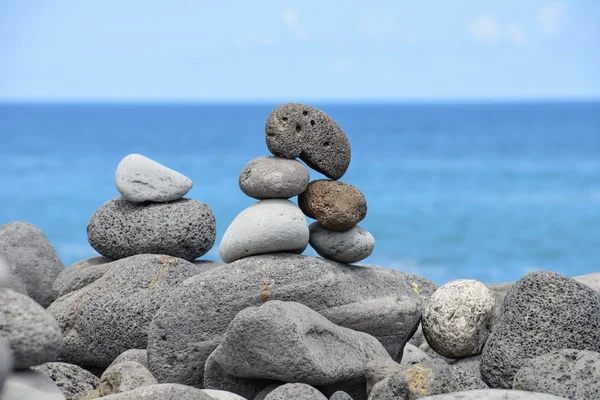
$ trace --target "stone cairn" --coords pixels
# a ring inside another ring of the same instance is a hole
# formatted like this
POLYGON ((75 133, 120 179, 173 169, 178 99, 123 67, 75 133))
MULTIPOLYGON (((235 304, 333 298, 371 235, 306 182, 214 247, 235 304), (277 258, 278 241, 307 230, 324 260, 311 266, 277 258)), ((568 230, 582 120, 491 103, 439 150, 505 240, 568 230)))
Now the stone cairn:
POLYGON ((220 245, 220 255, 223 261, 230 262, 249 256, 279 252, 302 253, 309 243, 322 258, 345 263, 354 263, 367 258, 374 250, 375 240, 371 234, 357 225, 367 214, 367 204, 364 195, 354 186, 339 181, 349 167, 351 156, 350 144, 344 132, 335 121, 322 111, 308 105, 293 103, 286 103, 275 108, 268 116, 265 129, 267 147, 274 156, 267 156, 254 159, 244 166, 239 177, 239 187, 246 195, 259 200, 238 215, 227 230, 220 245), (309 182, 309 171, 297 158, 305 162, 308 166, 330 178, 309 182), (308 228, 303 214, 316 220, 308 228), (298 196, 298 207, 287 199, 298 196))

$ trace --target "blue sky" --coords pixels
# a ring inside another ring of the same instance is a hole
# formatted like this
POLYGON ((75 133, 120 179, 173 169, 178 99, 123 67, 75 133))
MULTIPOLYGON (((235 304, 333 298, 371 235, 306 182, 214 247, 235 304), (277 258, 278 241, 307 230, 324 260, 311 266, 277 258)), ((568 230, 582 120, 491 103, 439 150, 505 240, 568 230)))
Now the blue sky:
POLYGON ((538 98, 600 98, 600 0, 499 0, 495 1, 453 0, 328 1, 322 0, 285 1, 119 0, 0 0, 0 100, 130 100, 161 101, 166 100, 203 101, 338 100, 416 100, 538 98))

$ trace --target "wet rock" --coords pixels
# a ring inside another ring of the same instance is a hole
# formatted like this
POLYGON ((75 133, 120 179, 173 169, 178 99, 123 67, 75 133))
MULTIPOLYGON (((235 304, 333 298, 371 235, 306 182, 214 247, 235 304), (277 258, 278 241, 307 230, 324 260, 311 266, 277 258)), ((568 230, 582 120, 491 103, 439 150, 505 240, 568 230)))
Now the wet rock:
POLYGON ((306 167, 298 161, 279 157, 271 157, 259 157, 251 161, 243 168, 239 178, 239 184, 240 188, 246 195, 260 200, 267 199, 288 199, 298 195, 305 190, 309 182, 309 173, 306 167))

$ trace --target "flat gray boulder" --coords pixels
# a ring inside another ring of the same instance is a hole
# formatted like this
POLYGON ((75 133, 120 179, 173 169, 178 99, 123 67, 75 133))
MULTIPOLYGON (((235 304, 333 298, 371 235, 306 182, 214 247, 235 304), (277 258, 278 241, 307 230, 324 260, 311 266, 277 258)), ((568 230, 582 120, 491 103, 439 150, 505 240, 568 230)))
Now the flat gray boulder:
POLYGON ((40 372, 29 369, 15 370, 7 379, 0 395, 0 400, 65 400, 65 396, 61 392, 55 383, 47 376, 40 372))
POLYGON ((516 390, 498 389, 481 389, 479 390, 472 390, 422 397, 422 400, 564 400, 564 398, 548 394, 516 390))
POLYGON ((213 246, 216 235, 215 219, 212 211, 208 205, 199 201, 191 199, 183 199, 167 203, 146 203, 136 204, 119 197, 104 204, 93 214, 87 226, 88 241, 97 252, 104 256, 115 259, 119 259, 139 254, 165 254, 191 261, 207 253, 213 246))
POLYGON ((13 368, 13 361, 12 352, 5 339, 0 338, 0 393, 2 390, 3 384, 6 379, 10 374, 13 368))
POLYGON ((150 369, 160 382, 177 382, 201 387, 203 380, 202 372, 206 360, 221 341, 229 324, 238 312, 248 307, 259 306, 269 300, 295 301, 316 311, 335 324, 370 334, 382 343, 392 357, 396 357, 406 341, 416 330, 421 315, 423 290, 420 294, 412 286, 417 285, 422 288, 437 286, 424 278, 394 270, 378 267, 341 264, 317 258, 291 254, 274 254, 249 257, 212 270, 188 280, 168 297, 150 325, 148 340, 148 354, 150 369))
POLYGON ((0 337, 6 340, 13 354, 15 368, 26 368, 55 360, 59 354, 63 345, 63 337, 59 325, 51 313, 29 297, 6 288, 0 288, 0 337))
POLYGON ((261 200, 241 212, 229 226, 221 241, 219 251, 221 259, 226 262, 232 262, 248 256, 270 253, 282 252, 301 253, 308 247, 309 237, 309 232, 306 220, 302 212, 295 204, 288 200, 278 199, 261 200))
POLYGON ((354 263, 363 260, 372 254, 375 246, 375 240, 369 232, 359 226, 355 226, 345 231, 335 231, 325 228, 320 222, 316 221, 309 226, 310 235, 309 242, 316 252, 324 258, 334 261, 346 263, 354 263))
POLYGON ((239 179, 239 184, 240 188, 246 195, 260 200, 267 199, 288 199, 298 195, 305 190, 309 182, 310 177, 307 168, 300 161, 279 157, 268 156, 255 158, 245 165, 240 174, 239 179))
POLYGON ((265 398, 265 400, 288 400, 292 399, 297 400, 328 400, 323 394, 313 387, 303 383, 288 383, 278 387, 269 393, 265 398))
POLYGON ((67 400, 79 400, 97 388, 100 382, 99 378, 88 371, 76 365, 59 362, 50 362, 31 368, 34 370, 42 373, 47 376, 56 384, 67 400))
POLYGON ((110 270, 91 284, 58 299, 47 309, 57 320, 65 336, 65 345, 61 354, 61 360, 75 364, 96 367, 108 367, 114 359, 126 350, 146 348, 148 326, 154 315, 170 292, 184 280, 204 271, 203 267, 178 258, 165 255, 151 255, 147 254, 134 256, 113 262, 110 270))
POLYGON ((148 201, 155 202, 165 202, 178 200, 184 197, 192 187, 192 182, 189 178, 178 172, 166 167, 159 163, 139 154, 131 154, 123 158, 116 168, 115 180, 117 189, 125 199, 131 202, 139 203, 148 201))
POLYGON ((192 387, 179 384, 155 384, 157 385, 145 386, 129 391, 102 397, 102 400, 138 400, 142 399, 147 400, 214 400, 213 397, 199 389, 192 387))
POLYGON ((128 361, 133 361, 138 363, 142 365, 147 368, 148 368, 147 350, 143 349, 131 349, 122 353, 114 359, 110 366, 123 362, 128 361))
POLYGON ((527 360, 514 377, 513 389, 545 393, 572 399, 600 399, 600 353, 581 350, 566 349, 556 351, 527 360))
POLYGON ((44 307, 48 307, 56 297, 52 288, 54 281, 64 268, 63 264, 58 255, 43 232, 32 224, 21 222, 11 222, 0 227, 0 252, 12 266, 12 273, 18 276, 25 285, 28 295, 44 307))
POLYGON ((504 300, 500 315, 487 341, 482 353, 481 372, 484 382, 494 388, 512 388, 514 376, 527 360, 559 349, 576 349, 600 352, 600 294, 589 287, 566 276, 551 272, 539 271, 530 273, 521 278, 508 292, 504 300))

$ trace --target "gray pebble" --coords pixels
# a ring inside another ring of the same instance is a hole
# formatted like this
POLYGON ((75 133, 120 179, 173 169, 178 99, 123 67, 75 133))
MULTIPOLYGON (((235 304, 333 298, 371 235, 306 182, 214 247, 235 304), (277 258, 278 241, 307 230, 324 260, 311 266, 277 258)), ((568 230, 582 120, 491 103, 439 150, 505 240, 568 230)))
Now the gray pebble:
POLYGON ((51 362, 31 368, 34 370, 42 373, 50 378, 56 384, 67 400, 78 400, 90 393, 99 386, 100 379, 86 370, 76 365, 58 362, 51 362))
POLYGON ((421 363, 427 360, 431 359, 431 357, 418 347, 411 344, 407 343, 404 348, 401 360, 399 362, 404 365, 409 365, 421 363))
POLYGON ((345 392, 343 391, 337 391, 328 399, 331 400, 353 400, 351 396, 345 392))
POLYGON ((103 276, 112 266, 110 263, 115 260, 101 256, 80 261, 68 267, 61 272, 55 281, 53 287, 57 298, 65 295, 88 285, 103 276))
POLYGON ((358 226, 356 226, 346 231, 335 231, 327 229, 316 220, 309 227, 310 235, 309 242, 316 252, 324 258, 339 262, 348 263, 354 263, 363 260, 372 254, 375 244, 375 240, 369 232, 358 226))
POLYGON ((307 169, 301 162, 280 157, 267 156, 269 157, 259 157, 250 161, 242 170, 239 177, 239 184, 240 188, 246 195, 260 200, 265 199, 288 199, 298 195, 305 190, 309 182, 309 173, 307 169))
POLYGON ((122 353, 114 359, 114 361, 110 364, 109 368, 114 365, 122 362, 129 361, 133 361, 138 363, 142 365, 148 369, 148 358, 146 349, 131 349, 122 353))

